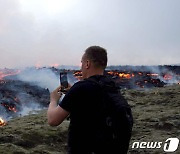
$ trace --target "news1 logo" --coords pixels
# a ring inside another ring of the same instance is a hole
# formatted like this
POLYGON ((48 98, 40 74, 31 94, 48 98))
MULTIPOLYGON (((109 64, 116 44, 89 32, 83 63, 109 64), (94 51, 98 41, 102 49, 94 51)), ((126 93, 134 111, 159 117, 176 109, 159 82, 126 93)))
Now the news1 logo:
MULTIPOLYGON (((164 142, 133 142, 132 146, 133 150, 134 148, 147 149, 159 149, 161 148, 163 144, 162 143, 164 142)), ((177 138, 168 138, 165 142, 163 148, 164 151, 167 152, 175 152, 177 150, 179 143, 179 139, 177 138)))
POLYGON ((179 139, 177 138, 168 138, 165 142, 163 150, 166 152, 175 152, 177 150, 179 142, 179 139))

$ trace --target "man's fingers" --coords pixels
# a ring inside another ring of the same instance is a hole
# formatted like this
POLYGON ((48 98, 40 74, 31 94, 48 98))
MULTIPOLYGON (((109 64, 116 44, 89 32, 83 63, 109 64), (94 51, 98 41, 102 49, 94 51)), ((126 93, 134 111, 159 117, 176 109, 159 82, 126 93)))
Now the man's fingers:
POLYGON ((56 92, 61 96, 63 93, 60 91, 56 92))
POLYGON ((61 90, 61 86, 57 87, 55 90, 56 92, 60 92, 61 90))
POLYGON ((60 95, 64 94, 62 92, 63 90, 67 91, 73 86, 69 84, 68 83, 68 88, 66 88, 64 89, 61 85, 56 88, 52 93, 56 94, 55 93, 57 94, 58 92, 58 96, 60 93, 60 95))

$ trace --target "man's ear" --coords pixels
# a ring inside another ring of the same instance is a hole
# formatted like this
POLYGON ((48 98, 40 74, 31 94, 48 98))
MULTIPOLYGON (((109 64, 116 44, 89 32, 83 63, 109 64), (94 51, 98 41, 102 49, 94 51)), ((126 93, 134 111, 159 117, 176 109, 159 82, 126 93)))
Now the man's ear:
POLYGON ((89 69, 91 64, 91 63, 88 59, 86 62, 86 69, 89 69))

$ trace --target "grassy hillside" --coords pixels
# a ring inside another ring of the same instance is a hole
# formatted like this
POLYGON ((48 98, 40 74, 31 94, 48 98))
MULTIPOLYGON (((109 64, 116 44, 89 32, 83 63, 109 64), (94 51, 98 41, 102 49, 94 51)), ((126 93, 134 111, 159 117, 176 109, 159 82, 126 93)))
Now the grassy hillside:
MULTIPOLYGON (((124 90, 122 91, 129 103, 132 107, 134 118, 134 123, 133 134, 130 147, 129 149, 129 153, 163 153, 163 147, 159 149, 131 149, 133 141, 160 142, 164 143, 167 138, 176 137, 180 138, 180 85, 161 88, 156 88, 149 90, 144 91, 130 90, 124 90)), ((37 114, 16 118, 8 122, 7 126, 0 127, 0 153, 3 154, 43 154, 53 154, 66 153, 67 143, 67 130, 69 121, 64 121, 60 126, 56 127, 50 127, 47 123, 46 110, 42 110, 37 114)), ((175 152, 180 154, 180 148, 175 152)))
MULTIPOLYGON (((180 85, 175 85, 177 86, 172 86, 161 88, 156 88, 149 90, 145 91, 141 91, 131 90, 125 92, 125 95, 129 103, 132 107, 132 109, 134 117, 134 123, 133 134, 130 147, 129 149, 130 153, 159 153, 159 154, 163 153, 163 150, 164 142, 169 138, 175 137, 180 139, 180 85), (159 149, 132 149, 132 144, 134 141, 147 142, 163 142, 161 148, 159 149)), ((176 153, 180 154, 180 145, 176 153)))
POLYGON ((68 121, 64 121, 62 125, 57 127, 49 127, 47 123, 46 110, 45 110, 43 111, 42 111, 37 114, 21 117, 13 119, 14 120, 9 121, 7 125, 3 127, 0 127, 0 153, 3 154, 21 154, 28 153, 26 154, 41 153, 46 154, 53 153, 51 154, 61 153, 65 153, 67 136, 68 121))

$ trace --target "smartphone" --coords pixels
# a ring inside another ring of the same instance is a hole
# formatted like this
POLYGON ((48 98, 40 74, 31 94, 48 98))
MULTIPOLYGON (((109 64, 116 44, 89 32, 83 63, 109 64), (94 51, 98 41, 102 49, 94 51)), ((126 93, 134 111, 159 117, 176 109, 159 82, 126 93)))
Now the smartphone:
POLYGON ((67 76, 67 72, 60 72, 60 82, 63 89, 69 88, 68 87, 68 83, 67 76))

